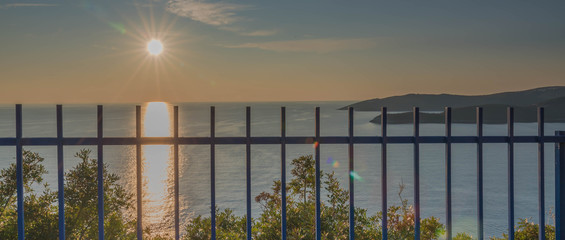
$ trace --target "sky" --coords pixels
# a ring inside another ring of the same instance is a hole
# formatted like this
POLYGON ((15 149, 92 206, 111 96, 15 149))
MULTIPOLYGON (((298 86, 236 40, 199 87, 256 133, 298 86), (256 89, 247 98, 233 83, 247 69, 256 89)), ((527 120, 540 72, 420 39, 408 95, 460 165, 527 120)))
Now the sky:
POLYGON ((250 1, 172 0, 0 0, 0 103, 126 103, 155 101, 178 102, 320 101, 361 100, 413 93, 447 93, 471 95, 520 90, 565 84, 565 1, 525 1, 507 0, 485 1, 458 0, 452 1, 362 0, 250 1), (153 39, 161 41, 164 47, 163 53, 154 57, 147 52, 147 43, 153 39))

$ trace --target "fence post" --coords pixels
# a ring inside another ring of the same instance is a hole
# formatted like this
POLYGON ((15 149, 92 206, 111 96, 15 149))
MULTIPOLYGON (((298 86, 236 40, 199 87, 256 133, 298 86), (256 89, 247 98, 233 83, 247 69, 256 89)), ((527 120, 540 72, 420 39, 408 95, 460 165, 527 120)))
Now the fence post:
POLYGON ((484 230, 483 225, 484 227, 483 221, 484 217, 483 198, 483 140, 484 142, 483 135, 483 107, 476 107, 476 117, 477 139, 477 222, 478 240, 484 240, 484 230))
POLYGON ((247 239, 250 240, 252 239, 252 214, 251 203, 252 199, 251 194, 251 128, 251 109, 249 105, 246 108, 246 204, 247 208, 246 226, 247 239))
POLYGON ((97 183, 98 205, 98 229, 99 233, 98 238, 100 240, 105 240, 104 233, 104 189, 103 168, 104 164, 103 159, 103 144, 102 140, 103 136, 103 106, 98 104, 97 109, 97 138, 98 142, 97 149, 97 183))
POLYGON ((63 144, 63 122, 62 105, 56 105, 56 117, 57 139, 57 149, 58 183, 58 218, 59 240, 65 240, 65 226, 64 195, 64 167, 63 144))
MULTIPOLYGON (((562 239, 562 232, 565 227, 565 222, 561 220, 565 217, 565 174, 560 174, 565 172, 565 142, 555 142, 555 151, 556 155, 555 164, 555 203, 556 213, 555 217, 556 229, 556 239, 562 239)), ((556 131, 556 136, 565 136, 565 131, 556 131)))
POLYGON ((17 103, 15 107, 16 111, 16 164, 17 204, 17 218, 18 240, 25 240, 24 214, 24 190, 23 167, 23 158, 22 135, 22 105, 17 103))
POLYGON ((211 199, 211 240, 216 240, 216 210, 215 185, 216 187, 215 180, 215 140, 215 106, 211 106, 210 109, 210 171, 211 199))
POLYGON ((142 217, 143 219, 142 210, 142 199, 143 201, 142 194, 142 160, 141 155, 142 157, 141 142, 141 106, 136 106, 136 184, 137 196, 136 194, 137 200, 137 222, 136 226, 137 240, 142 240, 143 238, 142 217))
POLYGON ((545 174, 544 169, 545 169, 544 132, 545 132, 544 123, 544 108, 539 106, 537 110, 538 130, 538 210, 539 218, 538 240, 546 240, 545 235, 545 174))
POLYGON ((315 209, 315 225, 316 223, 315 232, 315 240, 322 240, 321 229, 321 200, 320 196, 321 186, 321 181, 320 158, 320 116, 320 107, 316 107, 315 110, 315 145, 314 143, 315 151, 315 209))
POLYGON ((387 134, 387 107, 381 107, 381 134, 382 138, 381 151, 381 188, 382 206, 381 204, 382 220, 381 226, 382 230, 382 240, 388 240, 388 228, 387 230, 388 223, 387 214, 388 210, 387 201, 387 145, 388 141, 387 134))
POLYGON ((445 134, 446 138, 445 151, 445 169, 446 173, 445 177, 446 183, 446 240, 452 240, 452 145, 451 147, 452 139, 452 109, 449 107, 445 107, 445 134))
POLYGON ((419 118, 420 113, 418 107, 414 107, 413 110, 414 137, 414 145, 413 147, 414 153, 414 211, 415 238, 415 240, 420 240, 421 235, 420 232, 420 225, 421 221, 420 216, 420 152, 419 148, 420 124, 420 116, 419 118))
POLYGON ((173 122, 174 132, 174 147, 173 145, 174 153, 174 197, 175 231, 175 240, 180 240, 180 223, 179 200, 179 143, 178 139, 179 137, 179 123, 178 106, 174 106, 174 118, 173 122))
POLYGON ((348 128, 349 146, 348 144, 349 162, 349 174, 350 172, 349 181, 349 240, 355 240, 355 222, 354 215, 355 217, 354 184, 354 154, 354 143, 353 139, 354 133, 354 110, 351 106, 348 110, 349 115, 348 128))
POLYGON ((514 215, 514 153, 514 108, 510 107, 507 110, 508 139, 508 170, 507 168, 508 174, 508 224, 509 230, 508 235, 508 239, 513 240, 515 239, 514 215))
POLYGON ((287 208, 286 195, 287 191, 286 178, 286 108, 281 106, 281 240, 287 240, 287 213, 286 206, 287 208))

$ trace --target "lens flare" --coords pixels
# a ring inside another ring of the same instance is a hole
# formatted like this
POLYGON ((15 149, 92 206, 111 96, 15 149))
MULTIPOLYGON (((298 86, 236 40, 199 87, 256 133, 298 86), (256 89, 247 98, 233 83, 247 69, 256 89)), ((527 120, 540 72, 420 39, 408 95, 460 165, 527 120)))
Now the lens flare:
POLYGON ((350 177, 355 180, 359 181, 363 181, 363 178, 356 172, 355 171, 351 171, 350 173, 350 177))
POLYGON ((339 168, 340 165, 338 161, 333 159, 332 157, 329 157, 326 162, 328 164, 332 165, 333 168, 339 168))
POLYGON ((338 161, 334 161, 332 165, 334 168, 338 168, 340 166, 338 161))
POLYGON ((121 34, 125 34, 127 32, 124 25, 120 23, 115 23, 111 22, 109 23, 110 27, 111 27, 115 30, 121 33, 121 34))

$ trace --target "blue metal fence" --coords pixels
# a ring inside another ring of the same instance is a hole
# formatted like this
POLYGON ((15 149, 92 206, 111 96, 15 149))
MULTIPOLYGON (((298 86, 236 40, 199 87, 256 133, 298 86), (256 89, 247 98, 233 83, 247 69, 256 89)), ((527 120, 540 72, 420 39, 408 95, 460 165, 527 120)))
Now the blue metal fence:
MULTIPOLYGON (((556 198, 555 203, 556 215, 555 219, 556 229, 556 239, 563 239, 563 231, 565 228, 565 221, 563 221, 565 217, 565 160, 565 144, 562 140, 558 143, 556 142, 555 152, 556 156, 559 156, 558 161, 556 158, 555 167, 555 172, 556 176, 555 181, 556 186, 555 189, 555 196, 556 198)), ((565 136, 565 131, 556 132, 556 135, 561 136, 565 136)), ((543 198, 543 194, 540 194, 541 198, 543 198)))
MULTIPOLYGON (((479 108, 476 112, 477 112, 477 117, 476 121, 477 125, 477 182, 477 217, 478 235, 478 239, 484 239, 483 216, 483 209, 484 211, 483 204, 483 143, 484 139, 483 134, 483 110, 479 108)), ((509 211, 513 211, 511 210, 509 207, 509 211)))
MULTIPOLYGON (((286 107, 281 107, 281 137, 251 137, 251 107, 246 107, 246 137, 215 137, 215 107, 210 107, 210 137, 179 137, 178 106, 174 106, 174 137, 141 137, 141 106, 136 106, 136 137, 103 137, 103 106, 97 106, 97 137, 83 138, 63 138, 62 105, 56 105, 57 127, 57 138, 22 138, 22 105, 18 104, 15 108, 16 114, 16 138, 0 138, 0 146, 16 146, 18 240, 24 240, 24 219, 23 146, 57 146, 59 226, 59 239, 65 239, 64 184, 63 145, 96 145, 98 152, 98 221, 99 238, 104 240, 103 156, 103 146, 108 145, 136 145, 137 209, 137 239, 143 239, 142 222, 141 145, 169 144, 174 146, 174 209, 175 239, 180 239, 179 212, 179 145, 210 145, 211 181, 211 237, 216 240, 215 157, 215 144, 237 144, 246 146, 246 185, 247 239, 251 239, 252 224, 251 217, 251 144, 281 144, 281 189, 286 189, 286 144, 316 144, 315 153, 315 198, 316 239, 321 240, 320 156, 321 146, 327 144, 348 144, 349 170, 353 175, 354 167, 354 144, 381 144, 381 182, 382 212, 387 213, 387 144, 413 144, 414 184, 415 239, 420 240, 420 219, 419 148, 420 144, 445 144, 446 192, 446 238, 452 240, 452 153, 451 144, 472 143, 477 144, 477 238, 483 240, 483 145, 487 143, 506 143, 508 147, 508 217, 509 239, 514 239, 514 143, 538 143, 538 165, 539 239, 545 239, 544 172, 544 143, 555 143, 556 239, 561 239, 562 232, 565 227, 565 210, 565 173, 565 153, 565 132, 556 132, 555 136, 544 136, 544 108, 538 108, 538 136, 514 136, 514 108, 508 108, 507 115, 508 134, 504 136, 483 136, 483 108, 477 108, 476 114, 477 136, 452 136, 452 123, 451 108, 445 108, 445 136, 420 136, 419 108, 413 108, 413 136, 387 136, 387 108, 381 108, 381 136, 354 136, 353 125, 354 111, 350 107, 348 114, 348 136, 320 136, 320 107, 315 107, 315 136, 293 137, 286 137, 286 107)), ((353 177, 349 179, 349 239, 355 239, 354 225, 354 184, 353 177)), ((281 236, 283 240, 287 239, 286 218, 286 191, 281 191, 281 236)), ((387 214, 382 215, 382 238, 387 240, 387 214)))

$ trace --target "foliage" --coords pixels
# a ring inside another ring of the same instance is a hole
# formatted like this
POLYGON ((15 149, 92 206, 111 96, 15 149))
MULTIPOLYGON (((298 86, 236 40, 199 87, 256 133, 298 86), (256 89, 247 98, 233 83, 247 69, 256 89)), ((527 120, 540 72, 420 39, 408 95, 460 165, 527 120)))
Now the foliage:
MULTIPOLYGON (((65 174, 65 223, 67 239, 98 239, 97 196, 97 161, 90 157, 90 150, 81 150, 74 156, 82 161, 65 174)), ((24 202, 26 234, 26 239, 56 239, 58 235, 58 223, 57 192, 51 191, 43 180, 43 176, 47 171, 42 164, 44 160, 39 154, 28 151, 23 151, 23 168, 25 195, 24 202), (43 192, 36 192, 34 185, 43 186, 43 192)), ((315 239, 315 182, 314 159, 309 155, 292 160, 292 176, 285 190, 287 194, 287 239, 315 239)), ((108 173, 106 164, 103 168, 104 183, 105 239, 135 239, 135 221, 124 214, 132 209, 132 198, 119 183, 118 175, 108 173)), ((323 239, 348 239, 349 229, 349 192, 341 187, 334 173, 321 173, 322 186, 327 192, 327 200, 321 203, 321 230, 323 239)), ((281 239, 281 181, 274 181, 271 192, 261 192, 254 200, 261 205, 262 213, 257 219, 253 219, 252 238, 260 240, 281 239)), ((8 168, 0 170, 0 239, 14 239, 17 235, 16 186, 16 164, 11 164, 8 168)), ((401 196, 405 186, 401 182, 399 194, 401 206, 390 206, 387 211, 388 238, 392 240, 414 239, 414 208, 401 196)), ((216 208, 216 226, 218 239, 244 239, 246 235, 246 216, 235 216, 231 209, 220 210, 216 208)), ((382 211, 370 216, 365 209, 356 207, 354 213, 356 239, 381 239, 382 211)), ((183 239, 205 240, 211 237, 211 217, 198 216, 185 226, 183 239)), ((421 239, 438 239, 445 236, 445 228, 436 217, 421 218, 421 239)), ((515 240, 537 239, 539 226, 528 219, 520 219, 515 232, 515 240)), ((546 239, 555 240, 555 226, 546 225, 546 239)), ((472 236, 466 233, 457 233, 453 240, 472 240, 472 236)), ((508 234, 504 234, 501 238, 491 237, 490 240, 499 240, 508 239, 508 234)), ((152 236, 154 240, 166 238, 152 236)))
MULTIPOLYGON (((220 212, 216 207, 216 229, 217 239, 245 239, 246 235, 246 217, 239 217, 234 215, 232 209, 226 209, 220 212)), ((211 239, 211 217, 203 217, 200 215, 191 221, 186 227, 186 231, 185 239, 202 240, 206 240, 211 239)))
MULTIPOLYGON (((97 190, 97 160, 89 157, 91 152, 85 149, 78 152, 75 156, 81 160, 79 164, 65 173, 65 187, 64 191, 65 205, 65 231, 67 239, 98 239, 97 190)), ((45 160, 37 154, 29 151, 23 151, 23 172, 25 191, 24 208, 26 239, 56 239, 58 235, 58 218, 57 193, 48 189, 48 185, 43 183, 42 175, 48 173, 41 163, 45 160), (38 194, 31 186, 35 184, 43 184, 44 190, 38 194)), ((109 239, 135 239, 135 221, 126 219, 125 211, 132 208, 130 203, 132 198, 118 182, 119 178, 117 175, 108 173, 106 164, 103 168, 104 189, 105 237, 109 239)), ((11 164, 9 168, 0 170, 0 239, 14 239, 17 235, 16 188, 16 164, 11 164)))
MULTIPOLYGON (((27 239, 55 239, 57 236, 57 207, 53 204, 56 200, 56 193, 49 190, 45 184, 45 189, 40 195, 33 190, 32 185, 43 183, 42 175, 48 172, 41 163, 45 160, 37 154, 27 151, 23 151, 23 159, 24 190, 26 194, 24 201, 25 206, 24 211, 27 239)), ((7 168, 0 171, 0 239, 14 239, 17 235, 17 207, 16 203, 17 199, 16 195, 17 189, 16 168, 16 164, 14 163, 7 168)))
MULTIPOLYGON (((538 239, 539 229, 539 225, 532 222, 526 218, 524 219, 520 219, 518 223, 517 227, 515 231, 515 240, 521 240, 538 239)), ((551 225, 545 225, 545 238, 548 240, 555 240, 555 227, 551 225)), ((502 238, 492 237, 489 239, 494 240, 503 240, 508 239, 508 234, 504 233, 502 238)))
POLYGON ((452 239, 459 240, 474 240, 474 238, 470 235, 466 233, 457 233, 455 237, 452 239))
MULTIPOLYGON (((315 239, 315 174, 313 157, 309 155, 300 157, 292 161, 293 168, 291 172, 292 176, 287 187, 287 239, 315 239)), ((349 192, 343 189, 333 173, 321 173, 322 179, 322 186, 327 192, 327 200, 321 203, 321 230, 323 239, 348 239, 349 229, 349 192)), ((275 181, 271 193, 263 192, 254 199, 261 205, 262 213, 258 218, 253 220, 253 239, 281 239, 281 181, 275 181)), ((408 201, 401 198, 402 206, 391 206, 387 211, 388 223, 388 233, 389 239, 414 239, 414 209, 408 205, 408 201)), ((369 216, 366 209, 355 208, 354 214, 356 239, 380 239, 382 234, 381 228, 382 212, 369 216)), ((219 239, 241 239, 245 234, 245 217, 233 217, 230 210, 225 210, 217 216, 218 222, 218 233, 219 239), (219 235, 226 232, 234 233, 234 236, 219 235)), ((185 227, 186 233, 183 239, 210 239, 210 217, 198 216, 185 227)), ((444 231, 444 227, 436 217, 430 217, 421 220, 422 239, 439 239, 444 231)))
MULTIPOLYGON (((74 155, 82 161, 74 168, 65 174, 66 179, 65 190, 65 207, 66 235, 68 239, 98 239, 97 194, 97 181, 93 181, 97 178, 97 160, 89 157, 92 151, 84 149, 74 155)), ((118 184, 119 176, 115 174, 111 174, 107 172, 106 165, 103 169, 104 189, 104 210, 105 216, 104 221, 105 237, 109 239, 135 239, 135 221, 131 220, 128 221, 124 213, 134 207, 131 204, 132 197, 122 186, 118 184)))

